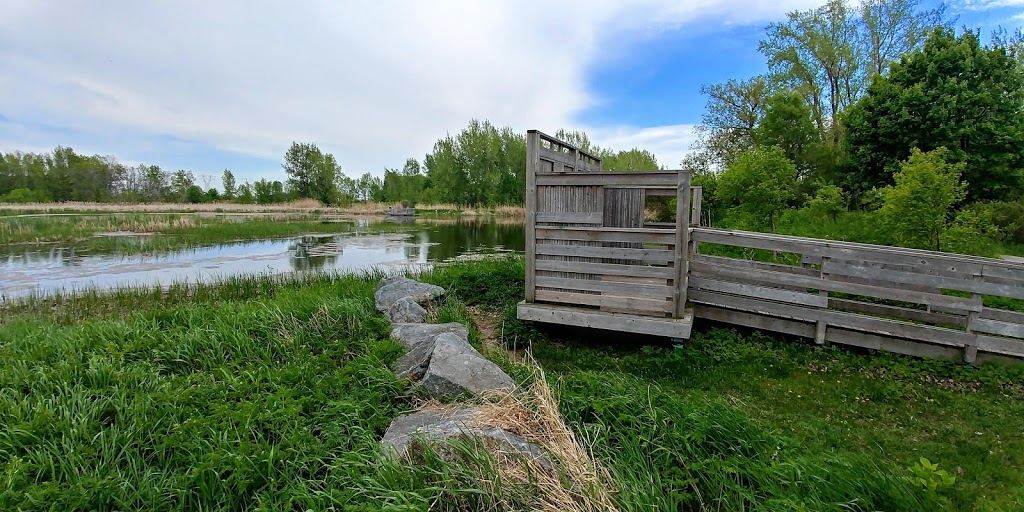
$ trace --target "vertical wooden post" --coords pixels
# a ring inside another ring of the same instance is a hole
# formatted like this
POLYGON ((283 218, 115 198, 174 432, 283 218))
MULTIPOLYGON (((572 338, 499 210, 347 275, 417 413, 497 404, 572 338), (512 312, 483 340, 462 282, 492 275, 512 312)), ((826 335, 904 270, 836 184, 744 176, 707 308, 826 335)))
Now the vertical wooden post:
MULTIPOLYGON (((964 345, 963 361, 968 364, 975 364, 977 356, 977 341, 973 344, 964 345)), ((966 332, 971 333, 973 332, 972 327, 973 322, 977 319, 979 313, 972 311, 968 313, 966 318, 965 327, 966 332)), ((983 306, 983 300, 980 294, 976 293, 972 293, 972 300, 977 304, 983 306)), ((972 279, 976 281, 981 279, 979 275, 973 275, 972 279)))
POLYGON ((680 171, 678 175, 676 221, 676 234, 674 260, 675 274, 674 307, 674 318, 684 318, 687 297, 689 246, 689 232, 690 226, 689 215, 691 210, 690 171, 680 171))
MULTIPOLYGON (((825 338, 826 337, 827 325, 825 321, 820 320, 816 322, 815 343, 818 345, 824 345, 826 341, 825 338)), ((819 277, 823 280, 827 278, 826 266, 831 258, 824 256, 821 257, 819 277)), ((829 292, 826 290, 819 290, 819 295, 825 297, 826 309, 828 309, 828 298, 829 292)))
POLYGON ((536 175, 539 165, 540 133, 536 130, 528 130, 527 135, 527 149, 525 207, 526 211, 525 236, 525 254, 526 258, 525 279, 525 302, 532 303, 535 299, 535 291, 536 225, 537 198, 536 175))
POLYGON ((690 221, 691 226, 699 227, 700 225, 702 201, 702 187, 691 187, 693 196, 692 203, 692 209, 690 221))

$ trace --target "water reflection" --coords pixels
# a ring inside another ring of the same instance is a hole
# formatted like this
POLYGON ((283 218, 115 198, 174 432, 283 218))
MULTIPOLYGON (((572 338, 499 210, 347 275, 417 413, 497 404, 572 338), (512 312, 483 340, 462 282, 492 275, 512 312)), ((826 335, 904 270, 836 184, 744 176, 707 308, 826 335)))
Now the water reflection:
POLYGON ((157 285, 183 281, 208 281, 245 273, 301 272, 314 270, 357 271, 380 267, 422 266, 435 262, 471 258, 483 253, 523 251, 525 232, 522 224, 487 221, 420 221, 413 224, 384 223, 378 220, 365 219, 356 225, 356 232, 337 235, 311 235, 288 238, 229 243, 143 255, 125 255, 116 251, 139 241, 132 236, 119 239, 113 252, 91 253, 75 246, 59 245, 24 245, 0 246, 0 297, 14 297, 38 291, 87 288, 107 289, 127 285, 157 285))

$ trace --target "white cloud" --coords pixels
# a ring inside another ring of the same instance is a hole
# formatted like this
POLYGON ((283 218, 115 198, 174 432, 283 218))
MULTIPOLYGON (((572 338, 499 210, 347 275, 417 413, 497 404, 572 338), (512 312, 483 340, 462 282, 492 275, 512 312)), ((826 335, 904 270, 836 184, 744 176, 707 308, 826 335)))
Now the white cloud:
POLYGON ((675 125, 638 128, 633 127, 597 128, 587 130, 595 144, 602 147, 608 147, 618 150, 626 150, 634 148, 646 149, 654 154, 659 164, 668 169, 677 169, 683 157, 690 152, 690 147, 697 139, 696 124, 681 124, 675 125))
MULTIPOLYGON (((422 157, 440 135, 461 129, 471 117, 487 118, 497 125, 550 130, 572 125, 575 116, 594 102, 584 83, 588 66, 601 56, 601 46, 692 23, 750 23, 780 17, 784 12, 817 4, 808 0, 730 2, 725 0, 690 2, 659 0, 540 1, 337 2, 201 1, 159 2, 112 1, 83 3, 42 0, 30 2, 5 2, 0 25, 0 113, 11 119, 95 135, 91 140, 100 153, 130 154, 160 138, 178 139, 254 157, 278 160, 292 140, 312 141, 336 155, 347 173, 380 172, 384 166, 397 166, 408 156, 422 157)), ((675 166, 689 144, 688 126, 651 127, 590 127, 596 139, 617 147, 643 146, 654 151, 665 165, 675 166)), ((46 144, 35 133, 31 141, 6 133, 1 143, 52 146, 63 143, 59 132, 46 144)))

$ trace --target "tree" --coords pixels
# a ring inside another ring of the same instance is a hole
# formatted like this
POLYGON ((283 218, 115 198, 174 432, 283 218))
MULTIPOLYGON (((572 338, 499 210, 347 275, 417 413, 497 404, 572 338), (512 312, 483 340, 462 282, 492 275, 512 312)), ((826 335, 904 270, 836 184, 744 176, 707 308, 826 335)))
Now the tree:
POLYGON ((741 154, 733 164, 723 172, 718 180, 716 194, 723 203, 731 207, 731 211, 743 217, 746 222, 756 228, 770 227, 773 233, 776 228, 776 221, 781 212, 794 197, 794 186, 797 174, 796 167, 786 158, 782 149, 776 146, 759 148, 741 154))
POLYGON ((896 245, 916 248, 940 250, 940 235, 947 226, 952 207, 964 199, 967 186, 959 180, 965 167, 965 163, 948 163, 947 158, 952 154, 944 147, 924 153, 914 147, 908 160, 902 163, 900 170, 894 175, 895 185, 882 189, 883 206, 878 213, 896 245))
POLYGON ((288 183, 291 190, 300 198, 312 198, 320 200, 323 204, 332 204, 337 201, 336 179, 341 170, 334 157, 329 153, 324 153, 314 144, 310 143, 306 144, 294 142, 285 154, 285 161, 283 167, 288 177, 288 183))
POLYGON ((231 170, 225 169, 222 175, 222 184, 223 192, 221 195, 222 198, 229 201, 234 199, 237 191, 235 178, 231 170))
POLYGON ((885 73, 891 63, 895 61, 902 55, 920 47, 933 28, 942 24, 946 5, 940 3, 936 8, 918 10, 919 1, 915 0, 863 0, 860 6, 862 25, 861 45, 866 61, 868 77, 885 73))
POLYGON ((820 142, 819 135, 815 128, 810 109, 805 104, 802 96, 794 92, 786 91, 772 96, 766 103, 764 115, 754 133, 754 138, 759 146, 777 146, 782 149, 786 157, 794 163, 801 175, 805 174, 811 169, 810 153, 813 145, 820 142))
POLYGON ((844 0, 829 0, 825 5, 809 11, 788 13, 786 22, 771 23, 767 28, 766 38, 759 43, 759 50, 767 57, 772 80, 802 94, 810 108, 819 132, 830 135, 824 139, 836 143, 841 139, 838 124, 839 113, 859 97, 863 83, 863 58, 858 41, 858 22, 844 0))
MULTIPOLYGON (((170 200, 177 202, 192 202, 190 199, 190 188, 195 186, 194 176, 190 171, 178 170, 171 176, 170 185, 170 200)), ((202 194, 202 190, 199 188, 200 194, 202 194)))
POLYGON ((840 187, 833 185, 824 185, 818 189, 814 197, 809 200, 807 205, 810 210, 829 219, 834 222, 839 214, 846 210, 844 194, 840 187))
POLYGON ((238 187, 237 194, 237 202, 241 204, 253 204, 255 200, 252 188, 247 181, 238 187))
POLYGON ((698 151, 707 155, 707 159, 714 165, 720 168, 724 168, 731 164, 739 154, 753 147, 753 132, 763 113, 765 100, 768 96, 768 83, 764 77, 758 76, 746 81, 730 80, 723 84, 703 85, 700 91, 709 97, 699 130, 701 138, 695 146, 698 151))
POLYGON ((655 156, 649 151, 637 148, 629 150, 624 150, 607 156, 602 159, 602 169, 610 171, 651 170, 658 170, 659 166, 655 156))
POLYGON ((939 28, 934 31, 922 48, 911 53, 892 66, 888 75, 875 77, 866 94, 846 115, 850 159, 849 188, 860 192, 892 183, 892 175, 914 146, 926 152, 942 147, 948 148, 950 161, 966 163, 964 178, 970 184, 969 195, 970 200, 1005 198, 1018 191, 1022 184, 1024 129, 1024 74, 1004 47, 984 48, 975 34, 967 32, 958 37, 950 30, 939 28))

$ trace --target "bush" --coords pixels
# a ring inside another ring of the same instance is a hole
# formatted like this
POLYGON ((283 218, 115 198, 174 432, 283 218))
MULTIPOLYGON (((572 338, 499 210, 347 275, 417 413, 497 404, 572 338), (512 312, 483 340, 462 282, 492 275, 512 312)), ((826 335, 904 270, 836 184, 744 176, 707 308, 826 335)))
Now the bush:
POLYGON ((11 191, 4 195, 0 196, 0 203, 26 203, 49 202, 52 200, 45 191, 39 190, 34 191, 27 188, 19 188, 11 191))

